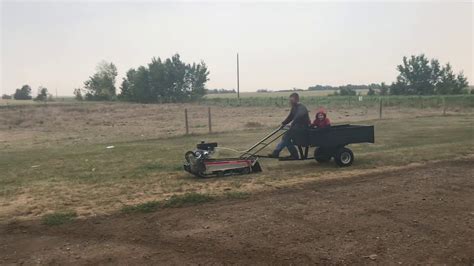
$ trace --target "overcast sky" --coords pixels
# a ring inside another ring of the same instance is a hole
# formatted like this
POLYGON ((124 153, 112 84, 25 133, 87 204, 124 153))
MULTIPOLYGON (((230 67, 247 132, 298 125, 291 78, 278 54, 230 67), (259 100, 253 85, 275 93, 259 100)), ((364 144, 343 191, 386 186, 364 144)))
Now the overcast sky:
POLYGON ((456 72, 463 69, 470 83, 474 83, 473 56, 473 5, 472 1, 456 2, 341 2, 337 3, 321 2, 280 3, 258 2, 229 3, 207 2, 151 2, 145 3, 135 2, 17 2, 1 0, 1 82, 0 93, 12 93, 23 84, 32 85, 34 93, 39 85, 47 87, 53 93, 57 90, 59 95, 72 95, 73 88, 82 86, 83 82, 94 72, 96 64, 103 59, 117 64, 119 72, 117 87, 126 71, 148 63, 153 56, 167 58, 178 52, 185 62, 204 60, 211 71, 208 88, 236 88, 236 52, 240 54, 241 91, 254 91, 260 88, 278 89, 303 88, 316 84, 332 85, 392 82, 397 75, 396 66, 404 55, 424 53, 429 57, 435 57, 444 63, 451 62, 456 72))

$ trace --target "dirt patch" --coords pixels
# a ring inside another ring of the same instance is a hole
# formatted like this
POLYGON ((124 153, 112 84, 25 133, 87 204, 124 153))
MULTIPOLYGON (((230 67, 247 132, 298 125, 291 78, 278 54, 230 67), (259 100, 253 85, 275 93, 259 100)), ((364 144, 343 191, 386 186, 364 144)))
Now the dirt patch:
POLYGON ((370 263, 387 264, 472 264, 474 260, 474 200, 473 159, 463 159, 398 170, 382 173, 364 174, 353 178, 328 180, 302 185, 298 188, 279 189, 242 200, 228 200, 196 206, 172 209, 165 209, 149 214, 121 214, 84 219, 60 226, 48 227, 37 221, 18 222, 0 226, 0 263, 87 264, 187 264, 191 263, 206 264, 310 264, 319 263, 366 264, 370 263))

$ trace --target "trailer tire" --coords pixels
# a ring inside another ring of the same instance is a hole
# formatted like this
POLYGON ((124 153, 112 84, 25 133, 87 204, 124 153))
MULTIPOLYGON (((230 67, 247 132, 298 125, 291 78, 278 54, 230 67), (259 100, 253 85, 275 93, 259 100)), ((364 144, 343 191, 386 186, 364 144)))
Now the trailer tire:
POLYGON ((354 158, 353 152, 348 148, 344 147, 341 147, 336 153, 334 157, 335 159, 336 164, 341 167, 346 167, 352 165, 354 158))
POLYGON ((332 156, 331 152, 327 149, 322 148, 320 147, 321 148, 316 148, 314 151, 314 159, 319 163, 323 163, 328 162, 330 161, 332 156))

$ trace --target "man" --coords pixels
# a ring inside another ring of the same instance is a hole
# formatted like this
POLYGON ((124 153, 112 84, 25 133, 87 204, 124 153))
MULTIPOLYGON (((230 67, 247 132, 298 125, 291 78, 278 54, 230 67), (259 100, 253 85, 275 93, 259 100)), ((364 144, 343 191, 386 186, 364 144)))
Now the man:
POLYGON ((300 159, 296 148, 292 143, 291 137, 294 130, 303 129, 308 128, 311 122, 309 116, 307 108, 303 104, 299 103, 299 95, 296 93, 292 93, 289 97, 289 101, 291 108, 290 112, 287 118, 281 123, 281 127, 285 126, 291 122, 290 128, 283 136, 281 141, 277 145, 275 149, 268 157, 274 158, 278 158, 281 151, 286 147, 289 151, 292 159, 300 159))

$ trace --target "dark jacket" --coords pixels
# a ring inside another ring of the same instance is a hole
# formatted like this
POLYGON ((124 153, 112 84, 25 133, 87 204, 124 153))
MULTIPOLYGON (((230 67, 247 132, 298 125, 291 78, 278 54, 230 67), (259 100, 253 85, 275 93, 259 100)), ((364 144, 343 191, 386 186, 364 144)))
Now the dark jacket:
POLYGON ((286 125, 291 122, 291 128, 304 128, 308 127, 311 123, 309 116, 308 110, 307 109, 303 104, 299 103, 292 107, 290 112, 288 116, 282 123, 282 125, 286 125))

